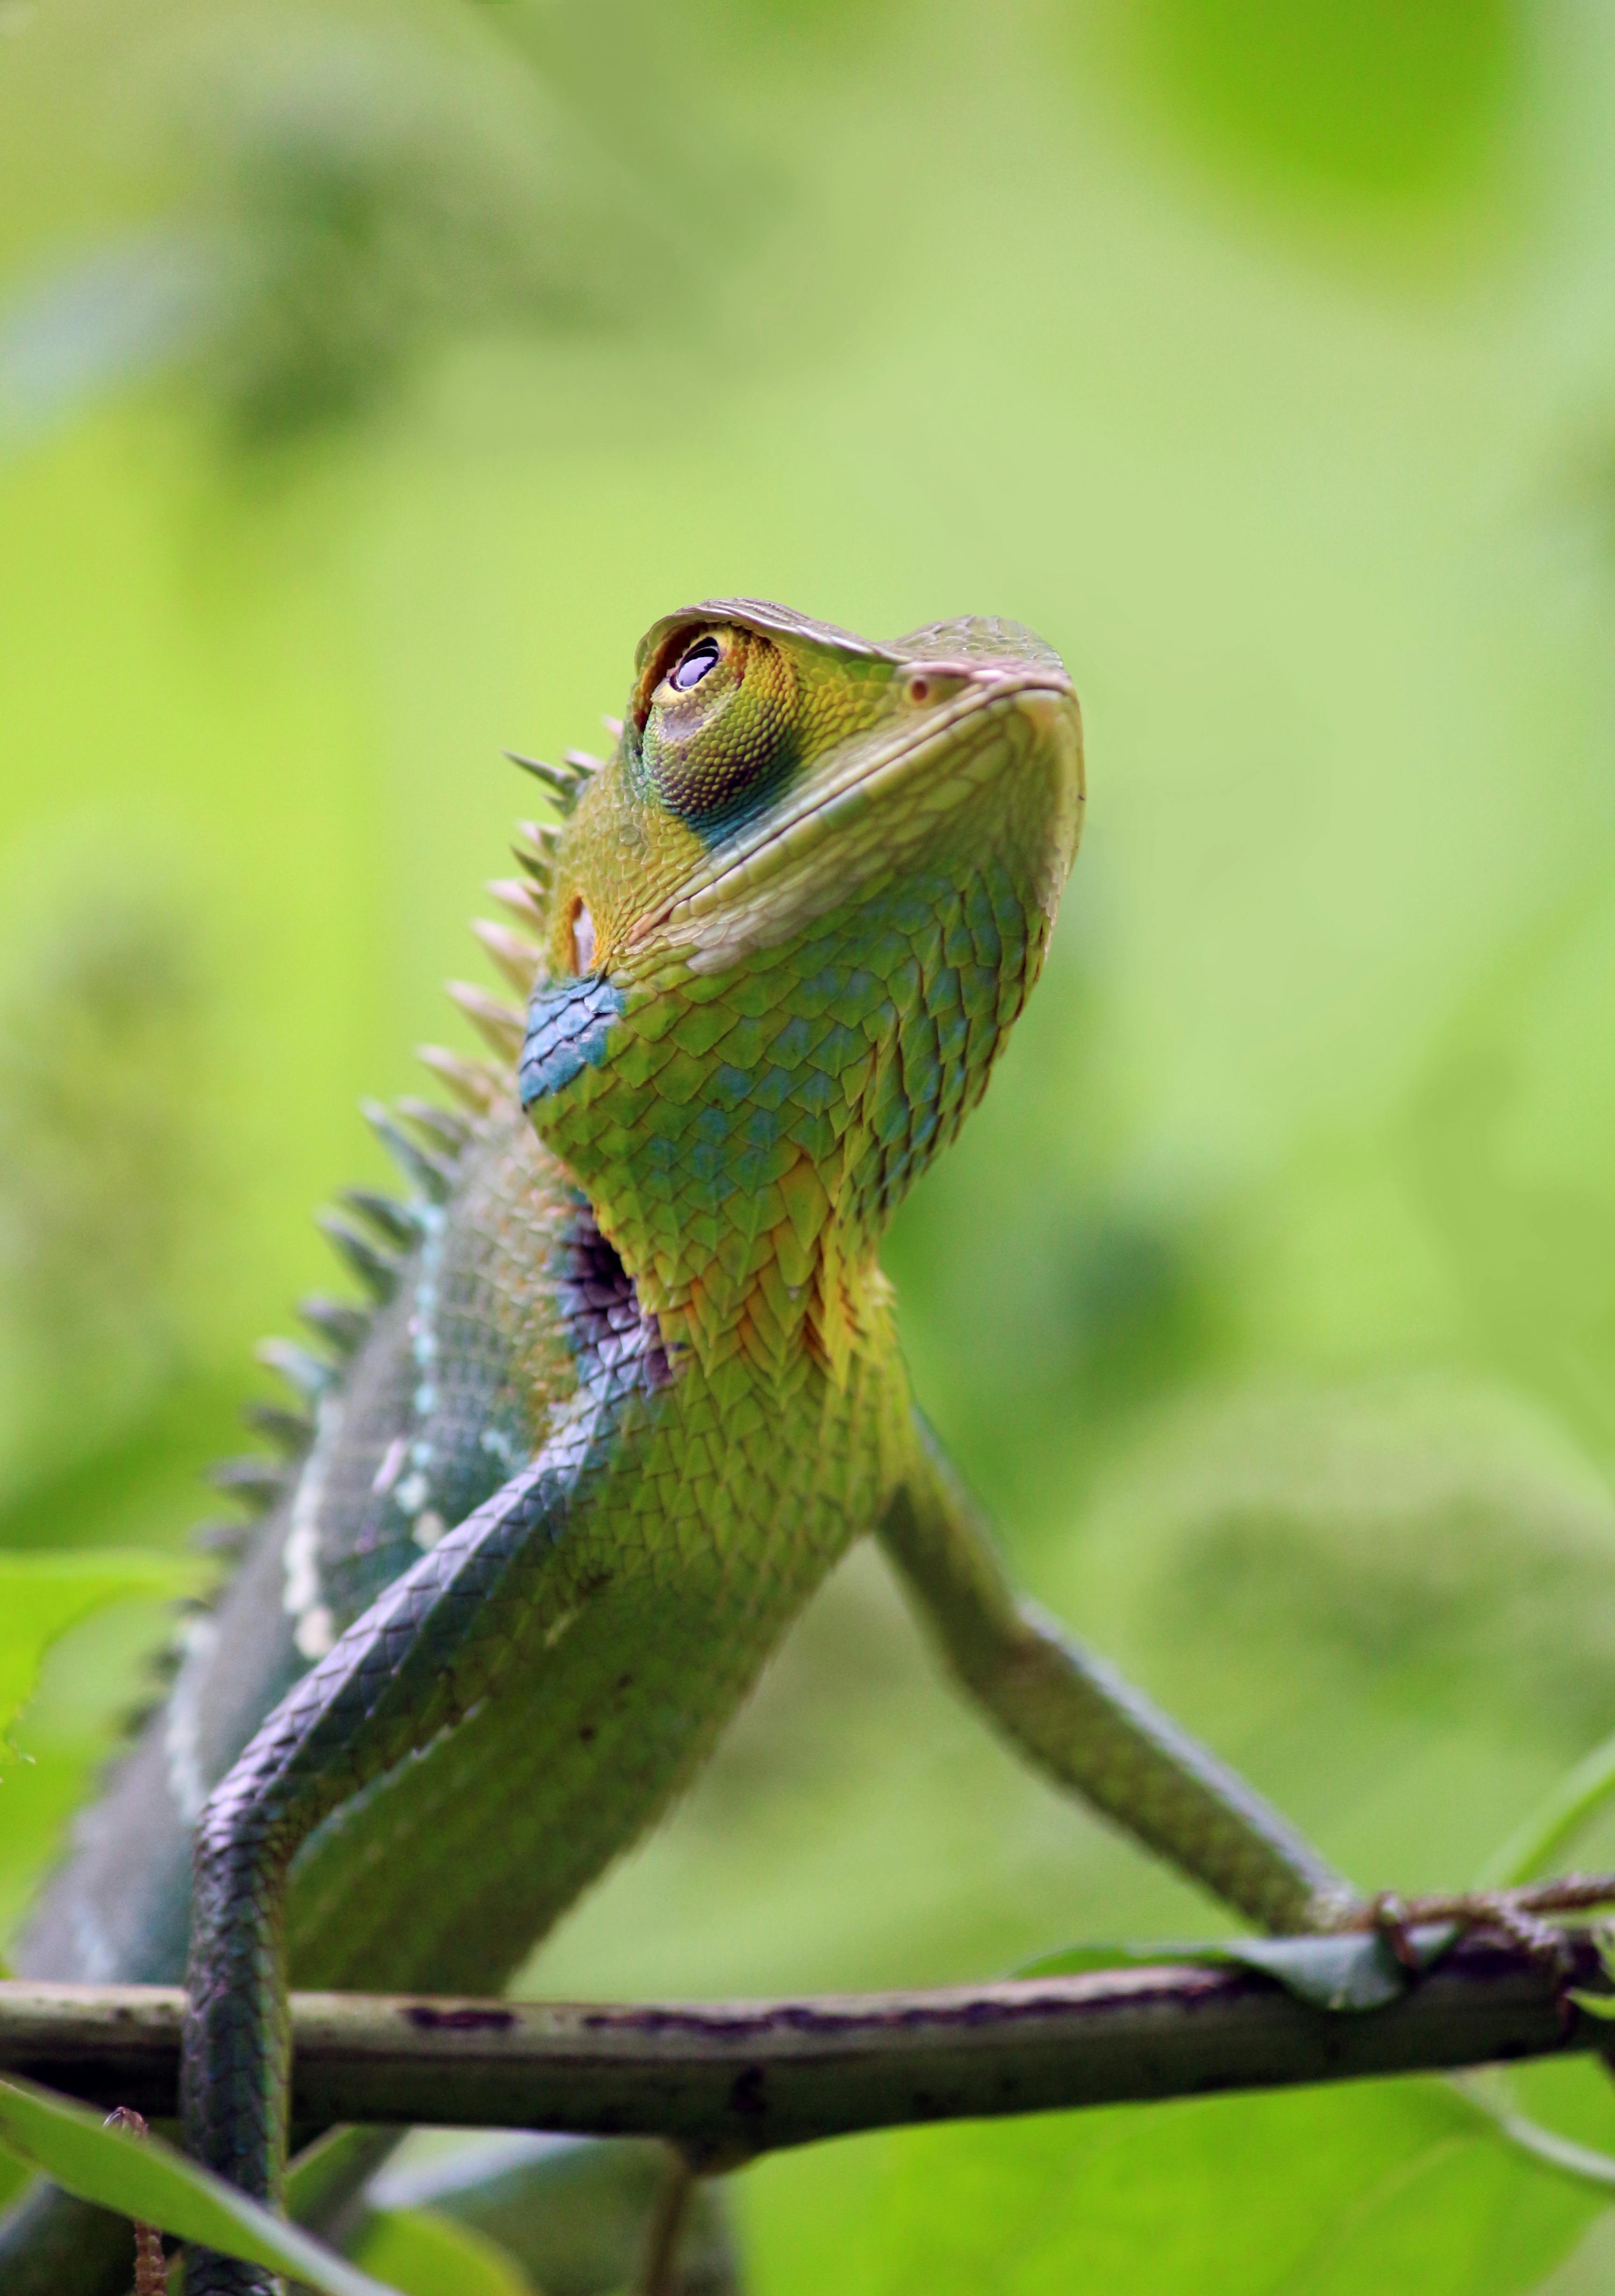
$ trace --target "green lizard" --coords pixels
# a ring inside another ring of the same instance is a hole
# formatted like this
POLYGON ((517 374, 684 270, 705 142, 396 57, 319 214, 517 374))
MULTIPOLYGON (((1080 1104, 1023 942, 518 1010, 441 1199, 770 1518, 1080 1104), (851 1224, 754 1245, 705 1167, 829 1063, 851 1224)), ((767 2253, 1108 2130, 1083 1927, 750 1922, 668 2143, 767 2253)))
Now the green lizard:
MULTIPOLYGON (((913 1407, 876 1247, 893 1207, 974 1105, 1039 969, 1079 834, 1083 791, 1078 706, 1058 656, 1017 624, 963 619, 881 645, 758 602, 718 602, 668 615, 647 634, 614 756, 545 774, 564 817, 521 849, 525 878, 498 889, 529 932, 481 931, 528 1000, 525 1019, 471 989, 458 994, 500 1056, 491 1068, 429 1054, 469 1111, 463 1119, 415 1102, 376 1119, 414 1185, 408 1204, 359 1193, 332 1234, 376 1299, 373 1315, 321 1300, 306 1308, 325 1351, 270 1350, 308 1407, 271 1422, 299 1459, 237 1471, 272 1503, 217 1610, 197 1621, 168 1702, 89 1817, 16 1956, 24 1975, 172 1982, 189 1956, 185 2134, 196 2154, 257 2195, 278 2201, 287 2144, 286 1983, 472 1991, 500 1986, 552 1922, 687 1782, 805 1600, 857 1538, 877 1536, 961 1683, 1029 1757, 1263 1926, 1330 1926, 1360 1906, 1349 1887, 1250 1790, 1010 1591, 985 1531, 913 1407)), ((37 2194, 0 2234, 7 2296, 101 2296, 119 2268, 89 2211, 37 2194)), ((257 2267, 193 2252, 188 2296, 264 2296, 257 2267)))

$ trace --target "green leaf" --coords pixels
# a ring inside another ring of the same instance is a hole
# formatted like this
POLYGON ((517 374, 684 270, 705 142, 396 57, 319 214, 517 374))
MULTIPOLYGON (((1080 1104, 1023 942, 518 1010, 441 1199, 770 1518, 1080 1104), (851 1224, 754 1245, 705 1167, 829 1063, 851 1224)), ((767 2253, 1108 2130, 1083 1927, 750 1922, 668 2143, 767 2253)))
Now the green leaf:
MULTIPOLYGON (((1352 1931, 1332 1936, 1240 1939, 1216 1941, 1100 1944, 1071 1948, 1021 1967, 1014 1974, 1027 1978, 1179 1964, 1248 1967, 1274 1978, 1298 1999, 1332 2012, 1360 2013, 1383 2006, 1406 1992, 1408 1975, 1383 1937, 1373 1931, 1352 1931)), ((1428 1968, 1450 1947, 1459 1933, 1456 1923, 1423 1924, 1407 1934, 1416 1968, 1428 1968)))
POLYGON ((1615 1994, 1595 1994, 1571 1988, 1567 1997, 1580 2009, 1596 2019, 1608 2021, 1615 2021, 1615 1994))
POLYGON ((1361 2296, 1368 2289, 1432 2296, 1525 2296, 1569 2251, 1604 2205, 1604 2195, 1513 2145, 1441 2081, 1399 2079, 902 2131, 812 2148, 758 2163, 741 2184, 756 2296, 1039 2296, 1071 2287, 1089 2296, 1361 2296))
POLYGON ((1482 1866, 1474 1884, 1479 1890, 1518 1887, 1545 1874, 1615 1796, 1615 1735, 1603 1740, 1558 1780, 1482 1866))
POLYGON ((429 2210, 403 2210, 381 2212, 367 2228, 357 2255, 360 2264, 410 2296, 537 2296, 533 2284, 504 2248, 483 2234, 429 2210))
POLYGON ((134 1550, 111 1549, 49 1554, 0 1553, 0 1756, 6 1751, 5 1735, 32 1692, 45 1652, 64 1633, 97 1611, 127 1599, 165 1600, 197 1590, 212 1574, 201 1559, 134 1550))
POLYGON ((1016 1980, 1096 1972, 1109 1970, 1185 1964, 1215 1964, 1226 1957, 1222 1943, 1201 1940, 1158 1939, 1147 1941, 1098 1941, 1071 1946, 1036 1958, 1015 1968, 1010 1974, 1016 1980))
POLYGON ((0 2079, 0 2144, 71 2193, 182 2237, 285 2273, 324 2296, 398 2296, 385 2284, 347 2264, 312 2237, 268 2212, 157 2138, 142 2138, 106 2128, 94 2113, 31 2084, 0 2079))
POLYGON ((1459 2070, 1447 2077, 1458 2092, 1487 2115, 1509 2140, 1554 2167, 1605 2190, 1615 2190, 1615 2155, 1602 2148, 1587 2145, 1519 2109, 1509 2067, 1499 2065, 1459 2070))
MULTIPOLYGON (((1224 1949, 1224 1958, 1273 1976, 1297 1998, 1332 2012, 1369 2012, 1400 1997, 1407 1988, 1408 1974, 1383 1936, 1371 1931, 1330 1936, 1232 1940, 1224 1949)), ((1428 1968, 1457 1939, 1457 1923, 1426 1924, 1409 1931, 1406 1941, 1417 1969, 1428 1968)))

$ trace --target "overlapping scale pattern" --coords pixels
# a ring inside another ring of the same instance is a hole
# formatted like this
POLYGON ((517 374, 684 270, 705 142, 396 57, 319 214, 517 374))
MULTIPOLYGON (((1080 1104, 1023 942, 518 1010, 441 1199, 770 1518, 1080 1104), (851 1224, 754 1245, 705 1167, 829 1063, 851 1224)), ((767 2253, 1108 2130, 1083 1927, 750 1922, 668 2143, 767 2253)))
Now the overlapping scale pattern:
MULTIPOLYGON (((954 622, 884 647, 746 602, 688 610, 652 632, 641 662, 696 627, 730 623, 783 656, 796 703, 789 775, 700 828, 672 815, 637 767, 649 695, 636 687, 613 760, 545 775, 569 809, 564 829, 526 835, 516 911, 543 939, 528 1026, 483 989, 455 990, 497 1065, 430 1056, 472 1118, 392 1143, 418 1193, 409 1205, 349 1199, 381 1242, 346 1226, 338 1242, 378 1302, 373 1314, 318 1300, 309 1316, 341 1363, 283 1346, 275 1358, 308 1402, 313 1437, 215 1616, 199 1623, 168 1701, 91 1821, 18 1956, 31 1974, 139 1981, 174 1978, 185 1932, 190 1832, 202 1819, 191 2127, 205 2154, 268 2192, 277 2173, 282 1933, 298 1982, 488 1991, 690 1776, 814 1585, 889 1505, 916 1456, 909 1398, 875 1247, 891 1209, 974 1104, 1036 975, 1076 841, 1081 780, 1074 702, 1049 650, 1012 625, 954 622)), ((198 2255, 199 2292, 258 2287, 250 2271, 198 2255)), ((530 953, 501 929, 487 945, 513 980, 530 953)))

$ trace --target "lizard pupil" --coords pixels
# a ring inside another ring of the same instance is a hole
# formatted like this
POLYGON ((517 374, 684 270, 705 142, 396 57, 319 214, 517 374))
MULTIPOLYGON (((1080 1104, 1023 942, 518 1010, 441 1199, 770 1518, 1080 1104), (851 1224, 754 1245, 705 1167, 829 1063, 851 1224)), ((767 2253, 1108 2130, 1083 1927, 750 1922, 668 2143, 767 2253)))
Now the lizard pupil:
POLYGON ((715 638, 705 638, 691 648, 673 670, 669 682, 674 690, 682 693, 693 690, 716 665, 720 657, 720 649, 715 638))

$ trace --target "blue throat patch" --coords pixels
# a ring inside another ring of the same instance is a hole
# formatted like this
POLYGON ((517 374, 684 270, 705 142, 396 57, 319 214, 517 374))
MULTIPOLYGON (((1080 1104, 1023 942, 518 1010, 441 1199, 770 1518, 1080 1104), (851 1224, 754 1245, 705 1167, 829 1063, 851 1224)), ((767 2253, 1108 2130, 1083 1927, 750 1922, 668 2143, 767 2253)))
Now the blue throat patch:
POLYGON ((586 976, 557 983, 541 982, 534 990, 528 1007, 527 1030, 519 1068, 519 1094, 524 1110, 565 1087, 586 1065, 603 1066, 611 1027, 625 1009, 625 996, 603 976, 586 976))

